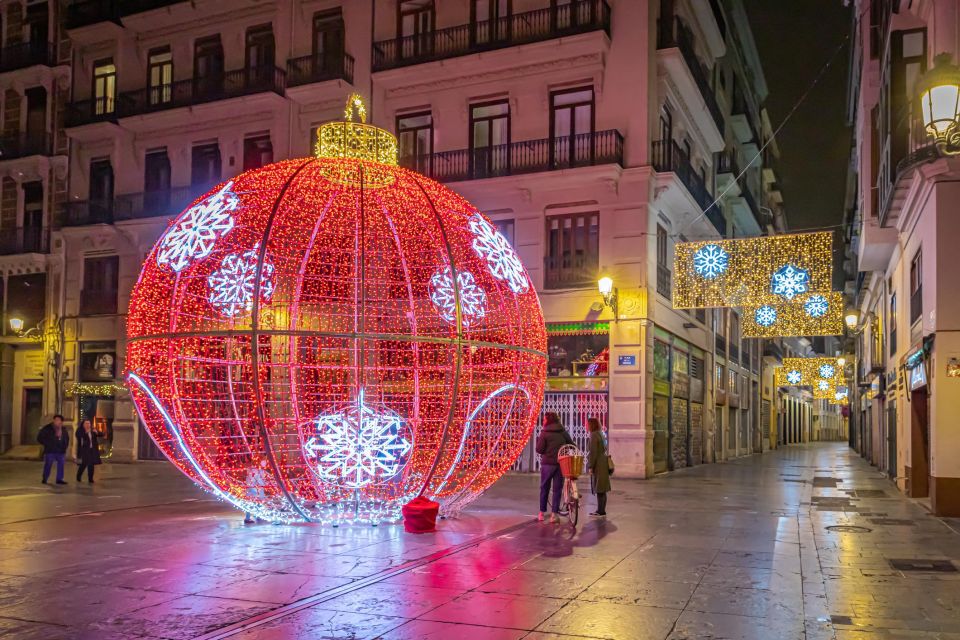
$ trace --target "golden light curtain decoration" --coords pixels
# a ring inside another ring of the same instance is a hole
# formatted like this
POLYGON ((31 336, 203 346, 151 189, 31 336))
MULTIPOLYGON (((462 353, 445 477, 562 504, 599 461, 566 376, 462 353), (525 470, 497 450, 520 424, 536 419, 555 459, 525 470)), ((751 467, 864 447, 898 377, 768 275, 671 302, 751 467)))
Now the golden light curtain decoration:
POLYGON ((780 304, 745 306, 743 310, 743 338, 759 338, 801 336, 819 336, 842 335, 844 328, 843 316, 844 312, 843 295, 839 292, 801 294, 791 301, 780 304))
POLYGON ((834 400, 838 387, 845 384, 843 368, 838 361, 839 357, 814 357, 810 358, 783 358, 783 365, 774 369, 774 384, 778 387, 786 386, 811 387, 814 399, 821 399, 834 400))
POLYGON ((812 233, 779 235, 731 240, 716 240, 680 243, 675 246, 673 292, 673 306, 678 309, 693 308, 756 306, 790 303, 803 294, 831 291, 832 282, 832 235, 829 231, 812 233))

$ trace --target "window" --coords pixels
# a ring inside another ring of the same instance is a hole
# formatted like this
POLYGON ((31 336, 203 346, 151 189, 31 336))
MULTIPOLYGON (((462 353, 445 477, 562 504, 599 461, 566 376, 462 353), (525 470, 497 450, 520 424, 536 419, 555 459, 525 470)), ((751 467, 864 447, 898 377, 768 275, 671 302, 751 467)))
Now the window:
POLYGON ((514 219, 505 219, 503 220, 494 220, 493 223, 495 227, 507 240, 511 246, 515 246, 515 223, 514 219))
POLYGON ((344 51, 344 34, 345 28, 340 7, 335 9, 315 13, 313 19, 313 30, 312 53, 315 74, 334 71, 342 58, 344 51))
POLYGON ((735 356, 737 355, 739 347, 740 335, 740 318, 738 313, 734 312, 730 312, 729 317, 730 322, 729 329, 729 338, 731 353, 735 356))
POLYGON ((243 169, 244 171, 264 166, 273 162, 273 152, 272 145, 269 133, 262 134, 245 138, 244 143, 243 169))
POLYGON ((200 96, 222 90, 224 79, 224 54, 220 36, 214 35, 196 40, 194 47, 194 91, 200 96))
POLYGON ((217 142, 208 143, 195 145, 192 149, 191 176, 191 185, 195 187, 209 187, 221 180, 221 159, 219 146, 217 142))
POLYGON ((43 183, 39 181, 22 182, 24 208, 22 230, 22 251, 27 252, 39 252, 44 250, 43 221, 43 183))
POLYGON ((40 50, 40 48, 46 46, 49 41, 49 15, 48 2, 38 2, 34 3, 27 3, 26 14, 24 20, 28 26, 29 38, 28 42, 36 46, 31 48, 35 50, 40 50))
POLYGON ((268 23, 248 28, 246 34, 245 68, 247 72, 248 82, 269 82, 272 78, 275 61, 275 43, 272 25, 268 23))
POLYGON ((892 292, 890 296, 889 309, 889 320, 888 324, 889 328, 889 355, 891 358, 895 355, 897 348, 897 297, 896 292, 892 292))
POLYGON ((94 382, 114 379, 116 375, 116 341, 106 341, 104 342, 80 342, 80 352, 79 377, 81 382, 94 382))
POLYGON ((731 369, 728 370, 729 382, 729 389, 730 393, 735 395, 739 393, 739 377, 735 371, 731 369))
POLYGON ((672 139, 672 114, 668 106, 664 104, 660 113, 660 140, 668 144, 672 139))
POLYGON ((551 93, 551 166, 561 168, 590 162, 593 156, 592 134, 594 130, 594 93, 592 87, 560 91, 551 93))
POLYGON ((91 222, 110 222, 113 208, 114 184, 114 176, 110 159, 106 158, 91 159, 89 177, 89 210, 91 222))
POLYGON ((668 265, 668 234, 666 229, 661 225, 657 224, 656 247, 657 269, 657 293, 669 299, 671 298, 671 272, 668 265))
POLYGON ((396 127, 398 137, 400 158, 400 165, 429 175, 432 155, 433 122, 431 112, 398 115, 396 127))
POLYGON ((918 320, 922 314, 922 255, 919 249, 911 261, 910 272, 910 289, 911 293, 910 306, 910 322, 912 324, 918 320))
POLYGON ((148 151, 145 156, 144 168, 144 205, 145 213, 149 215, 159 215, 166 213, 165 209, 169 207, 171 173, 170 164, 166 148, 148 151))
POLYGON ((111 58, 107 58, 94 62, 93 85, 92 93, 94 100, 93 110, 95 115, 113 114, 115 110, 116 86, 116 67, 111 58))
POLYGON ((169 103, 172 98, 173 66, 172 54, 169 46, 151 50, 148 55, 147 85, 148 89, 148 101, 151 106, 169 103))
POLYGON ((398 39, 402 39, 400 50, 402 57, 414 57, 427 54, 432 51, 432 33, 435 22, 435 13, 434 0, 399 0, 397 5, 398 9, 398 39))
POLYGON ((500 40, 505 40, 509 38, 512 24, 510 18, 512 10, 512 0, 471 0, 471 11, 470 34, 472 44, 482 44, 500 40))
POLYGON ((118 256, 107 256, 103 257, 92 257, 84 259, 83 288, 81 293, 80 310, 81 315, 113 314, 117 313, 117 299, 119 260, 118 256))
POLYGON ((549 216, 546 221, 547 246, 545 282, 545 288, 575 287, 594 284, 599 265, 599 213, 592 213, 549 216))
POLYGON ((716 364, 716 382, 718 389, 726 389, 726 381, 725 370, 724 366, 720 364, 716 364))
POLYGON ((509 153, 510 133, 510 109, 508 100, 500 100, 472 105, 470 119, 470 174, 476 178, 495 176, 509 171, 510 159, 509 153))
POLYGON ((28 139, 42 140, 46 138, 47 124, 47 92, 45 88, 41 86, 27 88, 24 92, 27 104, 26 125, 25 129, 28 139))

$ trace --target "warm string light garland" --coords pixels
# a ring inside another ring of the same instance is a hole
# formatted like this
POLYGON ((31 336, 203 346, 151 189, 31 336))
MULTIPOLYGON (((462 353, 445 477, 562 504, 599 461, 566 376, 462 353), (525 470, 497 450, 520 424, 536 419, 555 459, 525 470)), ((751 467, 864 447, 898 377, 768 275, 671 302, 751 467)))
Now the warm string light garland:
POLYGON ((839 362, 839 357, 813 357, 811 358, 783 358, 783 365, 774 369, 774 385, 778 387, 791 386, 808 387, 812 389, 814 399, 825 399, 834 401, 839 388, 846 384, 843 368, 839 362))
POLYGON ((778 235, 751 238, 678 243, 674 253, 673 306, 678 309, 712 307, 773 306, 791 302, 804 294, 830 291, 832 275, 832 235, 828 232, 778 235))
POLYGON ((753 306, 748 305, 743 308, 743 338, 802 336, 818 336, 841 335, 844 327, 843 318, 844 306, 842 293, 836 292, 810 293, 797 296, 792 300, 784 303, 753 306))
POLYGON ((546 332, 536 292, 512 248, 481 213, 460 196, 433 181, 390 163, 359 159, 371 134, 368 130, 343 126, 338 156, 285 161, 244 173, 202 198, 173 222, 148 258, 130 299, 127 360, 132 397, 151 436, 178 468, 220 498, 270 521, 376 522, 398 518, 400 506, 420 493, 439 502, 444 513, 457 512, 507 471, 528 441, 542 401, 546 361, 546 332))

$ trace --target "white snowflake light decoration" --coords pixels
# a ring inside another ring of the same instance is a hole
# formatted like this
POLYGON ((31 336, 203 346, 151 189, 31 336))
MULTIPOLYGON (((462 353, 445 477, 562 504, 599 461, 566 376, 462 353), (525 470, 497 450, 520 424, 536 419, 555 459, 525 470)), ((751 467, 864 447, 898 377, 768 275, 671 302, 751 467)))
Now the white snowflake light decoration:
MULTIPOLYGON (((485 317, 487 297, 481 286, 477 285, 473 274, 468 271, 460 270, 457 274, 457 279, 461 312, 461 320, 464 327, 471 326, 485 317)), ((451 269, 447 268, 433 275, 429 284, 429 296, 435 308, 442 319, 451 324, 456 323, 456 300, 451 269)))
POLYGON ((480 215, 476 214, 469 219, 469 228, 475 236, 472 245, 476 253, 482 258, 486 260, 490 272, 498 279, 505 282, 513 293, 526 293, 530 288, 529 279, 521 262, 512 247, 503 235, 480 215))
POLYGON ((812 318, 819 318, 824 316, 827 312, 829 308, 828 300, 823 295, 813 295, 808 298, 804 305, 805 312, 812 318))
POLYGON ((819 390, 823 391, 827 391, 830 387, 830 383, 826 380, 822 380, 818 382, 818 386, 819 390))
POLYGON ((755 323, 764 327, 769 327, 775 323, 777 319, 777 312, 775 308, 769 305, 765 305, 756 309, 755 314, 755 323))
POLYGON ((837 391, 835 394, 835 400, 837 401, 841 401, 847 397, 847 392, 837 391))
MULTIPOLYGON (((229 318, 235 317, 242 311, 251 312, 254 296, 256 272, 259 255, 259 245, 241 254, 229 254, 222 261, 218 269, 208 276, 209 295, 208 302, 223 315, 229 318)), ((266 303, 271 299, 274 288, 273 278, 275 266, 265 257, 260 274, 260 299, 266 303)))
POLYGON ((791 264, 786 264, 774 273, 771 280, 771 289, 774 294, 779 295, 791 301, 797 295, 807 292, 810 281, 809 271, 795 266, 791 264))
POLYGON ((802 373, 798 370, 794 369, 787 373, 787 380, 790 384, 795 385, 799 384, 802 379, 802 373))
POLYGON ((819 369, 819 373, 820 377, 828 379, 834 376, 835 370, 834 366, 829 364, 822 364, 819 369))
POLYGON ((409 430, 403 418, 385 407, 371 407, 365 403, 364 390, 360 389, 356 402, 336 412, 319 416, 315 422, 316 435, 309 438, 303 445, 305 456, 316 464, 314 470, 321 479, 351 488, 359 488, 377 481, 393 477, 404 467, 413 445, 409 430))
POLYGON ((158 265, 168 267, 175 272, 180 272, 195 260, 203 259, 210 254, 217 240, 228 233, 234 227, 234 219, 230 212, 237 209, 240 201, 237 195, 230 190, 234 182, 230 181, 217 192, 190 208, 172 228, 168 230, 159 245, 156 258, 158 265))
POLYGON ((727 270, 729 263, 729 253, 717 244, 709 244, 698 249, 694 255, 694 269, 698 275, 706 279, 714 279, 718 277, 727 270))

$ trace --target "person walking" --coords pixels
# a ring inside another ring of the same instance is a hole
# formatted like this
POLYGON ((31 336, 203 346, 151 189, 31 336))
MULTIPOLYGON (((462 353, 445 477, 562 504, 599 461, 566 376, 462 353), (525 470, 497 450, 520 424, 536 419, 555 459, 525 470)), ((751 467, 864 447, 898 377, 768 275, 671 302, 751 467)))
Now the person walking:
POLYGON ((590 473, 591 483, 591 491, 597 496, 597 509, 589 515, 602 517, 606 515, 607 493, 611 490, 609 460, 607 446, 601 428, 600 420, 592 417, 587 419, 587 428, 590 435, 588 450, 587 466, 590 473))
POLYGON ((565 445, 573 445, 574 441, 561 423, 558 414, 551 412, 544 414, 544 423, 540 434, 537 439, 535 450, 540 455, 541 467, 539 520, 543 521, 546 515, 548 500, 552 484, 552 494, 550 522, 555 523, 559 522, 560 501, 563 484, 563 478, 558 460, 558 451, 565 445))
POLYGON ((47 484, 52 465, 57 464, 56 484, 68 484, 63 479, 64 472, 65 456, 69 448, 69 435, 63 427, 63 415, 57 414, 50 423, 41 428, 36 439, 43 447, 43 454, 44 464, 42 478, 42 483, 47 484))
POLYGON ((75 432, 76 446, 76 460, 79 465, 75 479, 80 483, 83 472, 87 471, 88 483, 94 483, 94 466, 101 464, 99 449, 98 433, 92 428, 92 423, 90 419, 84 419, 75 432))

